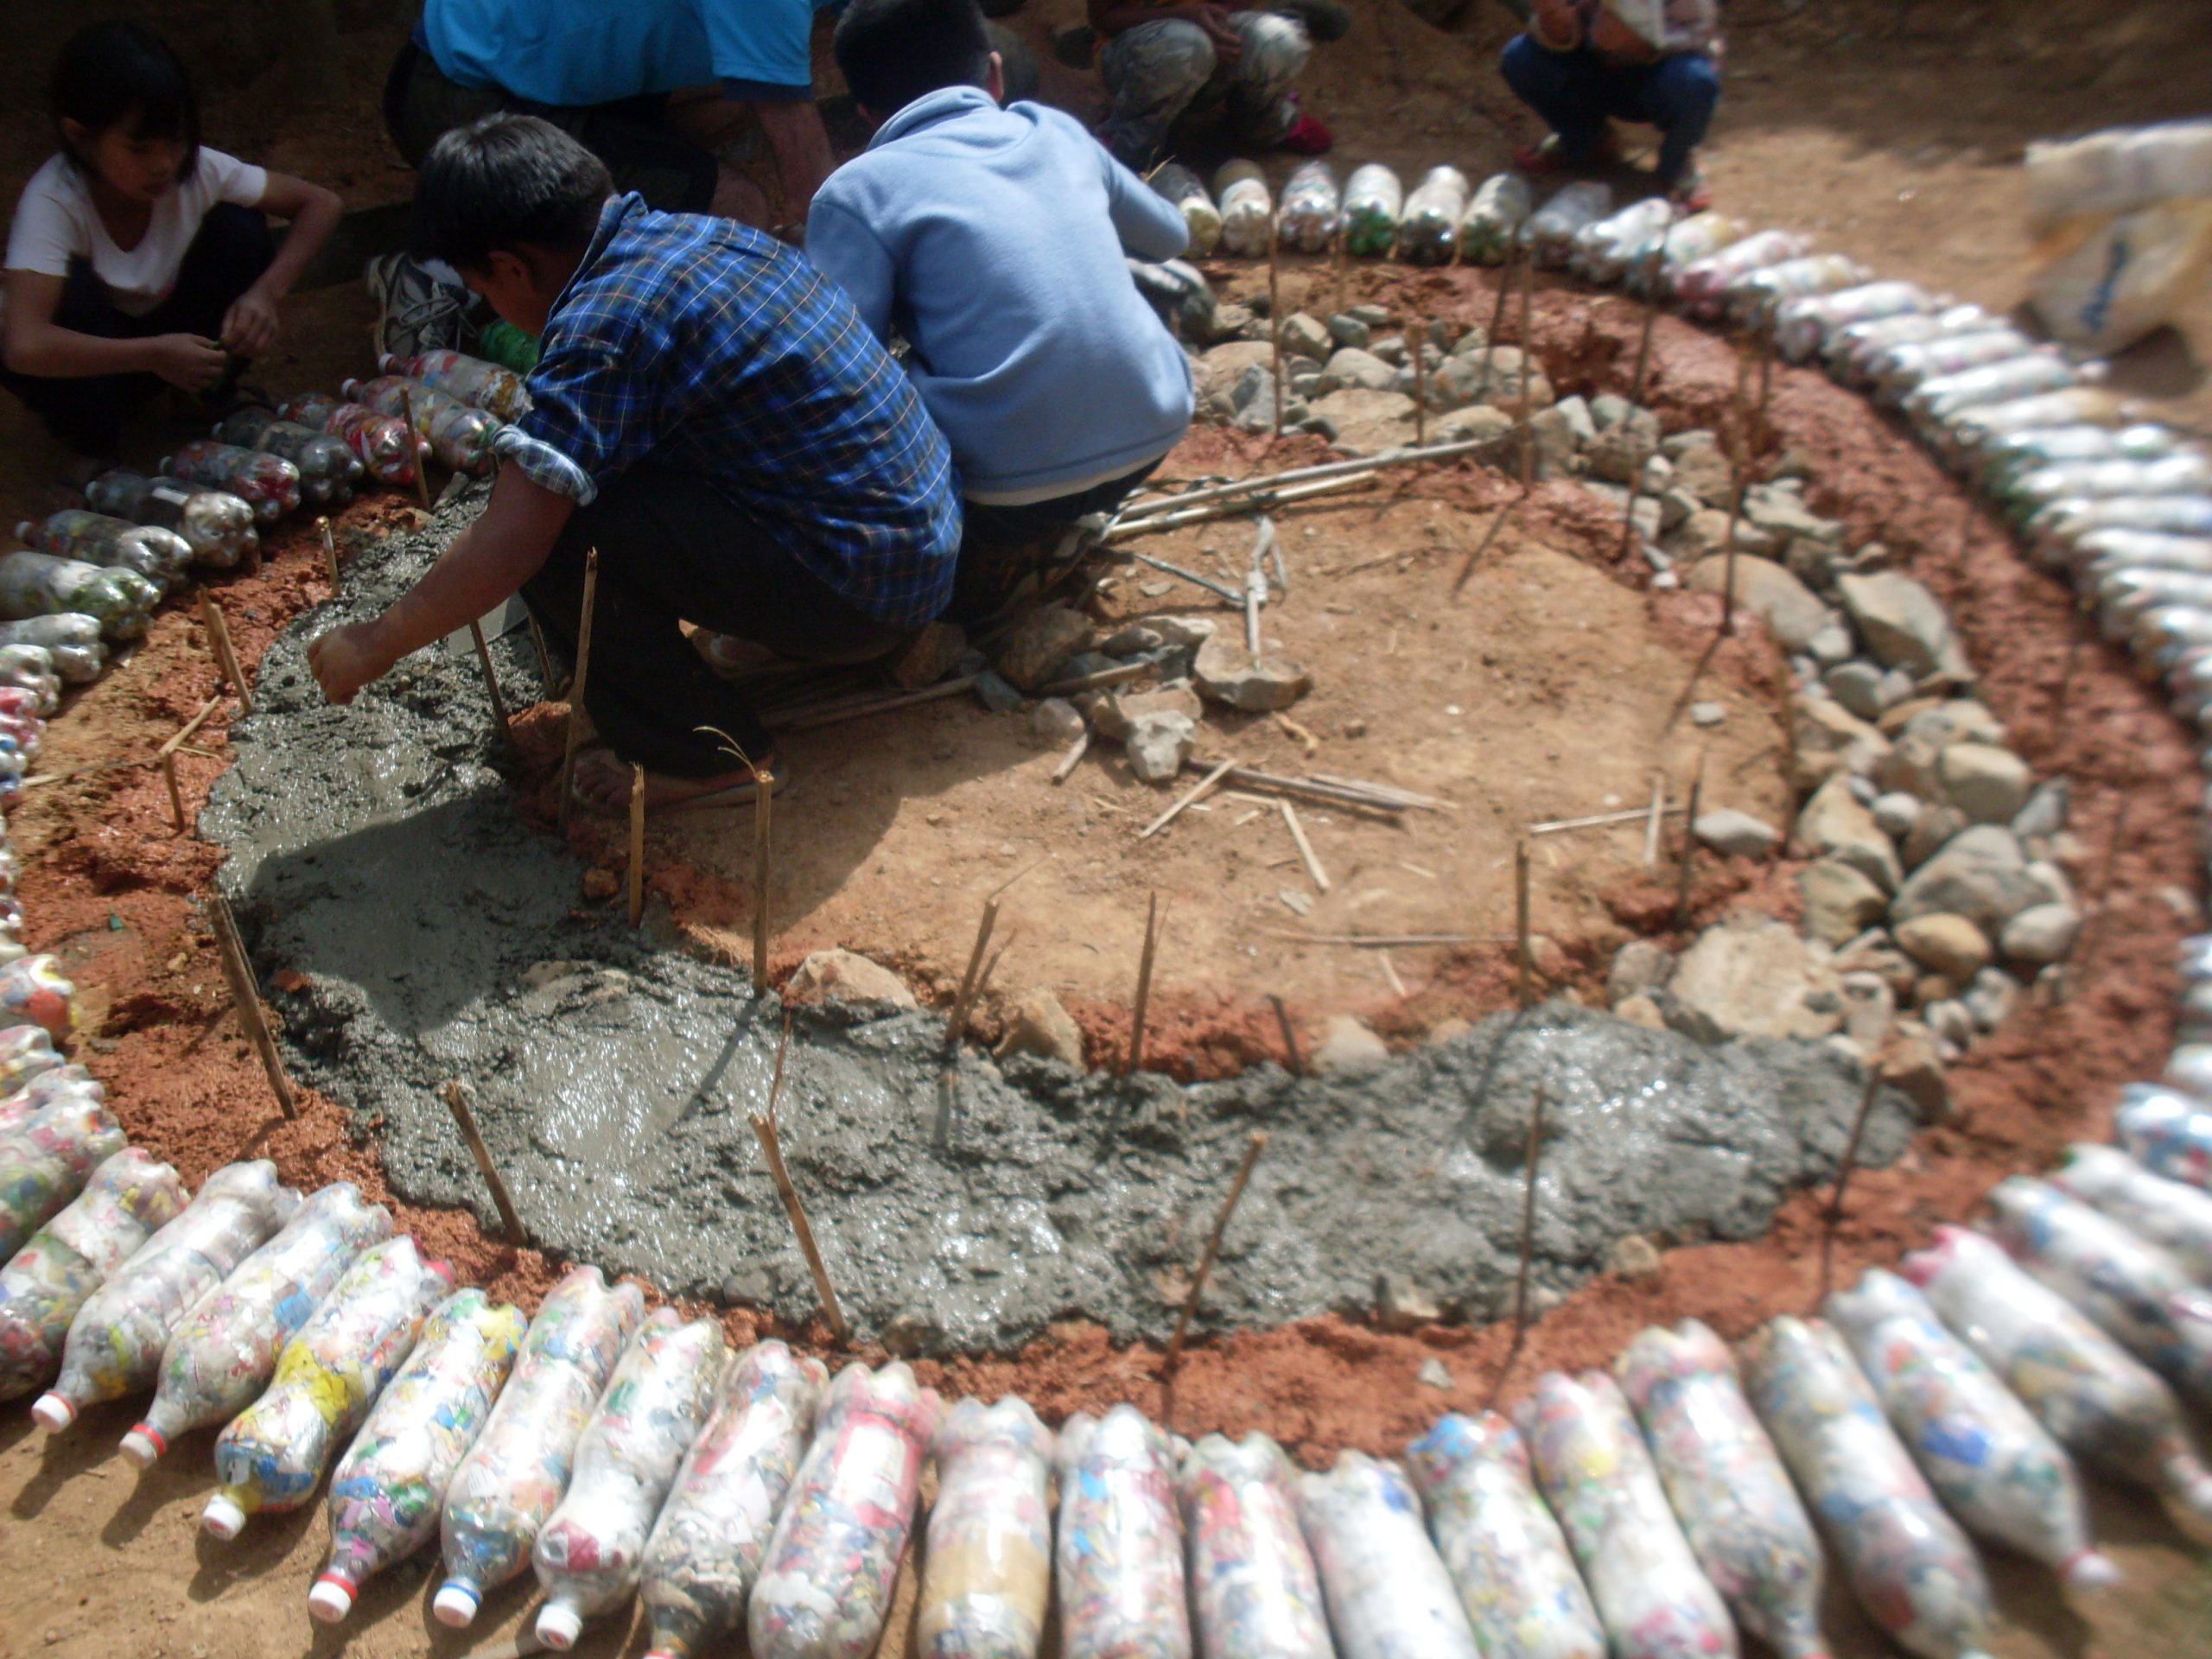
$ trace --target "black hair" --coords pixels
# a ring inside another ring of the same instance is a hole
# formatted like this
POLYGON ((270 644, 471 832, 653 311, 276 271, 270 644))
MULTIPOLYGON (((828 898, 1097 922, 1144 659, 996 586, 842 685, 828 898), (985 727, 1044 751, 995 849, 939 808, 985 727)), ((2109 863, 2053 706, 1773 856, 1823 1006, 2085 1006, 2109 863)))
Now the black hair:
POLYGON ((977 0, 852 0, 836 27, 833 52, 856 103, 875 115, 887 117, 915 99, 949 86, 987 85, 992 46, 977 0))
POLYGON ((198 99, 184 64, 165 39, 146 25, 124 19, 94 23, 79 30, 65 43, 55 62, 48 83, 48 99, 62 150, 80 170, 92 172, 91 163, 59 130, 61 120, 75 122, 96 136, 127 121, 134 138, 179 138, 183 147, 177 174, 179 183, 190 177, 197 165, 201 136, 198 99))
POLYGON ((493 250, 518 251, 525 247, 566 253, 580 252, 589 244, 613 182, 605 164, 573 137, 542 118, 497 112, 441 137, 421 163, 415 199, 411 248, 417 257, 440 259, 461 270, 486 270, 493 250))

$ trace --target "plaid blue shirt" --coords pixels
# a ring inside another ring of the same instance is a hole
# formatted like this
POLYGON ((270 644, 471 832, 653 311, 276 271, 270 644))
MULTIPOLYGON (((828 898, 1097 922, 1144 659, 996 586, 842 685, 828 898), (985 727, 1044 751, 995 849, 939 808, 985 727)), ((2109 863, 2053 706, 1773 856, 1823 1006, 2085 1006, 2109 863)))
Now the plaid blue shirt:
POLYGON ((537 484, 588 505, 602 488, 642 461, 706 476, 764 532, 858 610, 885 622, 920 625, 950 601, 961 526, 958 486, 949 448, 906 377, 872 336, 844 296, 789 246, 725 219, 654 213, 634 194, 609 200, 588 251, 554 307, 529 388, 534 406, 498 445, 537 484))

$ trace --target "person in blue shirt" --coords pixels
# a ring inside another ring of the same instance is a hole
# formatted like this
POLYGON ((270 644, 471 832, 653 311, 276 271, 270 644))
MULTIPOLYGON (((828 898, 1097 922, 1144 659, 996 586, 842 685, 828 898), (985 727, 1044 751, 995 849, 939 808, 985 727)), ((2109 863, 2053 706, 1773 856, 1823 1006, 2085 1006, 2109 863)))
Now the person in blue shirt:
POLYGON ((599 554, 586 708, 605 746, 579 763, 577 796, 610 809, 629 800, 632 764, 646 766, 649 805, 715 793, 739 799, 774 750, 744 691, 711 672, 682 624, 720 631, 788 662, 859 662, 894 651, 944 609, 951 592, 961 517, 950 455, 913 389, 842 295, 789 245, 726 219, 657 213, 635 194, 612 195, 607 168, 574 139, 538 118, 501 113, 445 136, 424 160, 416 201, 415 252, 450 264, 503 319, 543 341, 528 381, 533 408, 497 440, 503 465, 485 510, 410 590, 375 620, 335 629, 311 643, 309 663, 328 699, 342 705, 398 662, 520 593, 545 634, 565 652, 577 641, 588 550, 599 554), (717 728, 753 763, 738 766, 705 727, 717 728))
POLYGON ((636 191, 659 211, 715 213, 764 226, 771 221, 766 197, 743 171, 715 154, 748 122, 757 120, 775 154, 785 222, 803 222, 815 190, 834 165, 829 138, 813 100, 810 43, 814 16, 836 0, 426 0, 421 20, 391 68, 383 99, 385 119, 403 157, 416 167, 442 134, 503 108, 540 115, 569 132, 606 162, 618 189, 636 191))
POLYGON ((1193 413, 1192 377, 1185 354, 1131 279, 1127 257, 1157 262, 1182 253, 1188 236, 1181 214, 1113 157, 1071 117, 1029 102, 1001 108, 1001 70, 976 0, 852 0, 835 34, 836 60, 864 116, 876 126, 868 149, 835 172, 815 198, 805 237, 808 257, 852 297, 862 320, 879 339, 909 341, 906 371, 952 448, 967 502, 961 613, 988 566, 1006 575, 1004 554, 1043 542, 1081 516, 1116 507, 1184 436, 1193 413))

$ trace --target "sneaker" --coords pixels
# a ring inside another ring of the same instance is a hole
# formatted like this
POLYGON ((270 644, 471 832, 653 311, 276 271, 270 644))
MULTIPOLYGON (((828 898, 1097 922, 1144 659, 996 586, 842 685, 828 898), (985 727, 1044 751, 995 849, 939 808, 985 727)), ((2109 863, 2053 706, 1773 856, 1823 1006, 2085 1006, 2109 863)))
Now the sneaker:
POLYGON ((1683 215, 1704 212, 1712 207, 1713 197, 1713 192, 1696 162, 1692 160, 1669 191, 1669 198, 1683 215))
POLYGON ((1329 128, 1310 113, 1301 113, 1291 127, 1276 143, 1275 148, 1297 155, 1316 156, 1328 153, 1333 146, 1333 136, 1329 128))
POLYGON ((372 333, 378 353, 408 357, 431 350, 460 348, 466 331, 466 315, 473 298, 466 288, 446 283, 420 263, 402 252, 372 257, 365 270, 364 281, 378 312, 372 333))
POLYGON ((1538 143, 1516 147, 1512 158, 1516 170, 1532 176, 1542 176, 1580 168, 1611 166, 1623 160, 1617 135, 1608 127, 1592 145, 1587 155, 1578 158, 1569 155, 1559 134, 1550 134, 1538 143))

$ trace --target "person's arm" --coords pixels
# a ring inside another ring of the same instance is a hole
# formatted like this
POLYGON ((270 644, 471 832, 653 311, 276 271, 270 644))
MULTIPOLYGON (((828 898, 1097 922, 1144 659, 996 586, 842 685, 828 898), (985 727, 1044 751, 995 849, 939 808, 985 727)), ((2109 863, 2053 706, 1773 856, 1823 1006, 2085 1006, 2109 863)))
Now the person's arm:
POLYGON ((227 357, 217 341, 185 333, 135 339, 107 339, 60 327, 54 321, 66 284, 64 277, 31 270, 6 270, 4 335, 0 337, 0 357, 15 373, 48 378, 71 378, 113 374, 150 372, 186 391, 202 391, 219 379, 227 366, 227 357))
POLYGON ((477 620, 514 594, 541 569, 577 502, 531 480, 519 466, 503 467, 483 514, 450 543, 446 551, 410 589, 372 621, 343 626, 318 637, 308 645, 308 664, 332 704, 348 704, 363 687, 385 676, 400 659, 477 620))
POLYGON ((223 342, 238 355, 251 357, 274 345, 278 331, 276 304, 289 290, 340 221, 344 209, 340 198, 329 189, 291 175, 270 172, 257 206, 264 213, 290 220, 289 228, 267 270, 228 308, 222 327, 223 342))
POLYGON ((807 222, 805 251, 810 263, 851 298, 864 323, 880 342, 888 342, 896 293, 897 269, 887 248, 857 213, 825 196, 817 196, 807 222))

